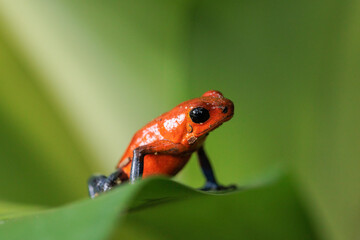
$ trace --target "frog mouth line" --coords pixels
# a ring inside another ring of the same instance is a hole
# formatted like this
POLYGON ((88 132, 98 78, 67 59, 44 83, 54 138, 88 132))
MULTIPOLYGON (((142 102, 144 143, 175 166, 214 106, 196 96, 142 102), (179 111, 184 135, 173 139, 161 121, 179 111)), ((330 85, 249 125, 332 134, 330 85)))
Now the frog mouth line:
POLYGON ((198 135, 197 137, 202 135, 207 132, 209 132, 215 129, 220 126, 225 122, 229 120, 234 115, 232 114, 230 115, 229 115, 216 122, 214 125, 203 131, 197 134, 198 135))

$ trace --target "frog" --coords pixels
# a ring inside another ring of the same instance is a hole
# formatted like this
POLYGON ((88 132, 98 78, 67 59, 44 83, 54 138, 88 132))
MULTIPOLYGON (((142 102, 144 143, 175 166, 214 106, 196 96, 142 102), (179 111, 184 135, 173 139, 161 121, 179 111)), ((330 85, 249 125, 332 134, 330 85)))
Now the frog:
POLYGON ((171 110, 159 116, 151 121, 135 133, 123 155, 116 166, 116 171, 107 177, 103 175, 97 175, 90 177, 88 182, 89 196, 93 198, 104 192, 106 192, 119 185, 128 182, 132 184, 140 179, 156 175, 164 175, 170 177, 174 176, 182 170, 189 160, 193 153, 197 153, 199 163, 206 180, 205 185, 199 190, 208 191, 221 191, 231 189, 236 189, 235 185, 224 186, 218 183, 209 159, 204 148, 204 143, 210 132, 214 130, 232 118, 234 114, 234 105, 232 101, 224 97, 220 91, 214 90, 209 90, 200 97, 183 102, 171 110))

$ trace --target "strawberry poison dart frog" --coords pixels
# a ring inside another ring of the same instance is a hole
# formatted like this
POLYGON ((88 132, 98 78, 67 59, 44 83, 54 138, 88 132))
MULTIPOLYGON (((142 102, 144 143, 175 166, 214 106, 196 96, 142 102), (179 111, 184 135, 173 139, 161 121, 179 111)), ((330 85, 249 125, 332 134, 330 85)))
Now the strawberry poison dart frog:
POLYGON ((214 191, 235 188, 233 185, 226 187, 218 184, 215 177, 210 163, 203 146, 208 134, 225 122, 231 119, 234 113, 234 106, 232 101, 225 98, 221 92, 213 90, 205 92, 201 97, 186 101, 158 117, 153 120, 136 132, 122 157, 117 165, 117 170, 108 177, 104 176, 93 176, 88 180, 89 194, 93 198, 102 192, 108 191, 120 183, 127 182, 134 183, 137 179, 153 175, 161 175, 174 176, 181 170, 191 157, 192 153, 196 152, 199 160, 200 166, 206 179, 206 183, 202 190, 210 190, 214 191))

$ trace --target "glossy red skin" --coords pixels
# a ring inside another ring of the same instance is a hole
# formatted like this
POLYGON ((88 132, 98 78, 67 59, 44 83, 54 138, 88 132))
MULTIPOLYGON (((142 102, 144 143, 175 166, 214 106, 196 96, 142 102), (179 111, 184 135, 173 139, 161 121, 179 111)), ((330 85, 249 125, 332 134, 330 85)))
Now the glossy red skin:
POLYGON ((224 98, 219 91, 212 90, 207 92, 201 97, 186 101, 180 104, 171 110, 154 119, 138 131, 134 135, 128 147, 119 162, 116 168, 122 168, 123 172, 123 180, 129 179, 133 150, 140 146, 155 143, 157 141, 166 140, 180 144, 178 148, 178 152, 175 151, 171 154, 161 154, 161 144, 159 153, 155 154, 149 154, 144 157, 144 168, 143 177, 151 175, 161 175, 174 176, 181 170, 188 161, 192 153, 202 146, 209 132, 213 130, 232 118, 234 111, 234 106, 231 100, 224 98), (192 122, 189 113, 192 109, 197 107, 202 107, 207 109, 210 113, 210 117, 205 123, 199 124, 192 122), (222 112, 226 106, 228 109, 227 114, 222 112))

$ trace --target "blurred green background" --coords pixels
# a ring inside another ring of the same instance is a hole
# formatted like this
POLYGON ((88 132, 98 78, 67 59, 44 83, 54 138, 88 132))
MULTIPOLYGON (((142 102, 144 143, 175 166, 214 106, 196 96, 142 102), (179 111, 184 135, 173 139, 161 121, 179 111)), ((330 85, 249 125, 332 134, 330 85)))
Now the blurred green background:
MULTIPOLYGON (((111 173, 135 131, 155 117, 187 99, 198 97, 211 88, 219 90, 235 103, 235 117, 211 134, 205 146, 221 183, 247 182, 278 163, 288 167, 297 181, 297 186, 316 226, 317 231, 324 239, 357 239, 360 234, 358 227, 360 220, 360 128, 360 2, 355 0, 333 1, 178 1, 82 1, 0 0, 0 202, 46 206, 56 206, 86 197, 86 179, 94 172, 111 173)), ((175 179, 197 188, 203 184, 203 178, 194 158, 175 179)))

